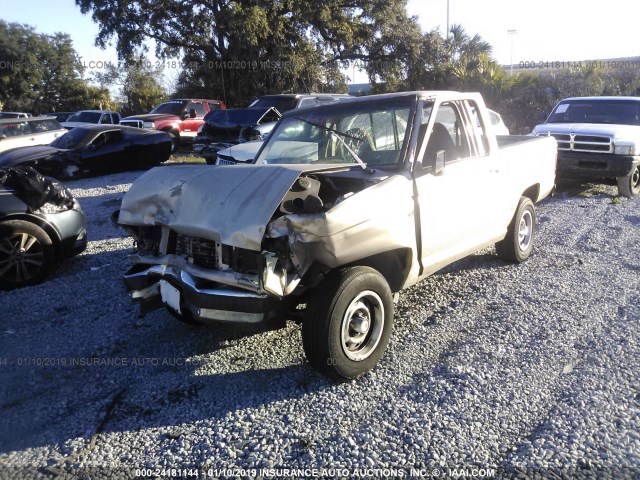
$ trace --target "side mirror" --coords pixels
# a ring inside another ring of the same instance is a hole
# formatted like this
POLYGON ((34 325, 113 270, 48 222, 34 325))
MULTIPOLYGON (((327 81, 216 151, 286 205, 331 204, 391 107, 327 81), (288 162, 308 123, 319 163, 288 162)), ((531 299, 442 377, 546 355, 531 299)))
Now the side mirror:
POLYGON ((0 133, 0 141, 6 138, 7 138, 5 134, 0 133))
POLYGON ((86 146, 86 150, 90 152, 92 152, 96 150, 97 148, 98 147, 94 144, 90 144, 86 146))
POLYGON ((446 159, 446 151, 444 150, 439 150, 436 155, 434 175, 439 176, 444 174, 445 163, 446 159))
POLYGON ((180 119, 183 120, 187 119, 189 117, 189 113, 185 111, 180 114, 180 119))
POLYGON ((197 117, 197 113, 195 109, 190 109, 189 113, 189 117, 191 118, 195 118, 197 117))

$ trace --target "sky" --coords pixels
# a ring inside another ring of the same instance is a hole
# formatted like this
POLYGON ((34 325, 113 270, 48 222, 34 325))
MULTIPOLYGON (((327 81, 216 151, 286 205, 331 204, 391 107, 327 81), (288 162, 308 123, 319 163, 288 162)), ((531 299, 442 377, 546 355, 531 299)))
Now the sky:
MULTIPOLYGON (((493 46, 493 56, 501 65, 510 65, 513 47, 513 62, 516 66, 521 62, 558 62, 640 56, 640 46, 637 40, 638 20, 640 16, 640 2, 625 0, 610 0, 606 2, 592 3, 569 0, 445 0, 409 0, 407 9, 410 15, 416 15, 424 32, 438 28, 443 34, 446 29, 448 3, 450 24, 461 24, 470 35, 478 34, 493 46), (507 34, 507 30, 517 30, 514 35, 507 34)), ((40 33, 64 32, 69 34, 89 73, 103 62, 116 61, 117 56, 113 46, 104 52, 93 45, 98 29, 89 16, 82 15, 73 0, 33 0, 18 2, 14 0, 0 0, 0 18, 6 21, 30 24, 40 33)), ((366 77, 356 71, 356 82, 366 82, 366 77)), ((177 71, 165 71, 166 77, 177 77, 177 71)))

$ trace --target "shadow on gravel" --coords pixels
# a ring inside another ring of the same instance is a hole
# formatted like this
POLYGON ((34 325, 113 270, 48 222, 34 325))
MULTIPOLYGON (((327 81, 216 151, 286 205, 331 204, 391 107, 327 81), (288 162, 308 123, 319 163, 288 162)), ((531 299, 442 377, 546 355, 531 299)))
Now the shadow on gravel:
MULTIPOLYGON (((240 415, 244 409, 297 398, 332 384, 300 362, 300 352, 288 353, 278 361, 284 366, 264 369, 261 349, 274 349, 287 353, 291 335, 298 333, 292 323, 284 327, 276 322, 261 328, 241 328, 223 325, 215 327, 183 325, 161 309, 141 318, 123 288, 106 288, 111 295, 99 304, 80 306, 62 278, 59 283, 61 297, 34 305, 27 334, 23 318, 4 326, 13 333, 0 338, 0 343, 6 363, 0 367, 0 383, 3 387, 3 397, 0 401, 0 453, 39 447, 49 444, 61 445, 73 438, 89 438, 98 433, 135 431, 144 428, 173 429, 181 425, 229 415, 240 415)), ((122 274, 114 258, 122 252, 94 256, 104 262, 116 264, 108 268, 86 273, 87 291, 75 293, 98 299, 101 282, 114 283, 114 276, 122 274), (102 281, 89 281, 94 275, 102 281)))
MULTIPOLYGON (((92 176, 75 180, 67 180, 63 182, 69 189, 85 189, 103 188, 110 186, 130 184, 147 170, 134 170, 117 172, 96 176, 92 176)), ((78 198, 82 198, 81 194, 78 198)))
POLYGON ((486 253, 482 254, 475 254, 460 260, 442 269, 439 273, 443 274, 469 271, 476 270, 498 270, 507 267, 512 267, 512 265, 502 260, 494 253, 486 253))
POLYGON ((636 226, 640 226, 640 216, 630 215, 628 215, 624 217, 625 221, 626 221, 636 226))
POLYGON ((562 179, 557 179, 555 195, 562 194, 567 194, 571 196, 590 197, 599 195, 603 195, 611 197, 616 197, 618 194, 616 180, 604 179, 600 182, 581 180, 562 179))

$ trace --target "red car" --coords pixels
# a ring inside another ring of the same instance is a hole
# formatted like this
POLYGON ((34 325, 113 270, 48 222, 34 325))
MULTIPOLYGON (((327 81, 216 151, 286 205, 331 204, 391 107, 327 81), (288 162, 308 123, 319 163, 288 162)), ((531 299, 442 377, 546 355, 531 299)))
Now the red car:
POLYGON ((174 150, 183 143, 191 143, 196 135, 199 127, 204 123, 204 116, 210 111, 215 110, 226 109, 225 103, 219 100, 195 99, 171 99, 155 107, 149 114, 145 114, 127 117, 120 121, 120 125, 163 131, 171 135, 174 150))

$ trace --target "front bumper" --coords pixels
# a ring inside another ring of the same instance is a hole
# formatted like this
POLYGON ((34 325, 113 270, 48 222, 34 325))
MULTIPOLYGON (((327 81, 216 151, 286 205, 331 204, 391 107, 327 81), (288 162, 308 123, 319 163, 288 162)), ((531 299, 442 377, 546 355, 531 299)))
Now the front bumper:
POLYGON ((640 156, 631 156, 600 153, 594 153, 572 152, 559 150, 557 160, 557 168, 556 172, 558 176, 567 177, 594 178, 594 179, 623 177, 629 175, 640 163, 640 156))
POLYGON ((177 267, 161 265, 134 265, 124 274, 124 282, 134 301, 140 302, 142 313, 164 306, 179 314, 187 314, 204 323, 215 322, 258 323, 266 319, 269 313, 281 309, 284 302, 280 299, 267 294, 260 294, 218 284, 215 288, 198 286, 197 279, 187 272, 177 267))

